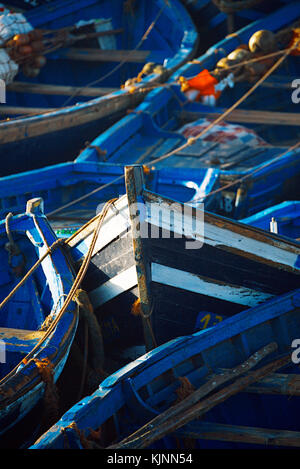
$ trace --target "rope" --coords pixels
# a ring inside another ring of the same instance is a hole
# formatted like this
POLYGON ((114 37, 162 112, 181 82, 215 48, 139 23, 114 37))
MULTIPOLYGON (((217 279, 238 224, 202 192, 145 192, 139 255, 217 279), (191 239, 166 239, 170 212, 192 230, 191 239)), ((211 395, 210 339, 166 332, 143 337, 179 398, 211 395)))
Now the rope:
POLYGON ((283 56, 278 59, 273 65, 253 86, 238 100, 229 108, 226 110, 216 119, 199 134, 195 137, 190 137, 187 142, 182 145, 163 155, 150 162, 146 166, 151 165, 152 166, 163 160, 167 159, 169 157, 193 144, 198 140, 206 133, 227 116, 235 109, 253 93, 266 79, 268 77, 275 71, 292 51, 297 47, 300 42, 300 38, 294 45, 286 50, 283 56))
POLYGON ((73 299, 78 305, 80 309, 80 312, 87 325, 91 341, 92 353, 92 363, 94 370, 99 377, 103 377, 105 374, 103 367, 104 367, 104 345, 101 327, 94 313, 94 309, 92 305, 88 295, 86 291, 81 289, 77 289, 73 299))
POLYGON ((81 379, 78 392, 77 395, 76 402, 78 402, 82 397, 86 378, 86 374, 88 363, 88 346, 89 346, 88 342, 89 334, 89 330, 87 322, 85 322, 84 333, 84 347, 83 364, 82 368, 81 379))
POLYGON ((59 419, 59 402, 58 391, 56 385, 54 381, 54 366, 48 358, 44 358, 40 359, 35 358, 34 361, 42 380, 45 384, 44 399, 44 410, 42 418, 42 428, 48 428, 59 419))

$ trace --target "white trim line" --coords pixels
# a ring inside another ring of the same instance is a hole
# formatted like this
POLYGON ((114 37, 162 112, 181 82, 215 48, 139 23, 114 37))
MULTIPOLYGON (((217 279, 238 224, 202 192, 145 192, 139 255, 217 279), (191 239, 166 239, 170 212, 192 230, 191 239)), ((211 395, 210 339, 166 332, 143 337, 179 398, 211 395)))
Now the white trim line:
POLYGON ((194 274, 188 272, 165 266, 160 264, 152 263, 151 269, 152 273, 152 281, 158 283, 212 297, 234 303, 252 307, 273 297, 273 295, 261 292, 247 288, 233 285, 227 285, 222 282, 215 282, 209 279, 202 278, 194 274))
POLYGON ((130 268, 122 272, 90 292, 89 291, 89 296, 92 303, 95 308, 96 308, 116 297, 122 293, 133 288, 137 285, 137 278, 136 269, 135 265, 130 268))

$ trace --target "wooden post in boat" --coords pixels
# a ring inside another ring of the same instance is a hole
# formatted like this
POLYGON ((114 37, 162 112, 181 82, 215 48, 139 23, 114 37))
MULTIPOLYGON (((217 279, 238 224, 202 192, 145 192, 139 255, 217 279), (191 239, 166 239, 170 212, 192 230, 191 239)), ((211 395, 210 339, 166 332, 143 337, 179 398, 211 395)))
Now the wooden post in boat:
POLYGON ((143 323, 145 343, 147 352, 157 346, 152 329, 151 322, 152 303, 149 289, 151 276, 150 269, 150 265, 146 257, 140 230, 141 222, 138 211, 138 199, 142 194, 144 185, 143 168, 144 167, 136 165, 125 167, 125 182, 128 201, 129 213, 131 225, 133 245, 136 267, 138 288, 140 303, 140 310, 143 323))

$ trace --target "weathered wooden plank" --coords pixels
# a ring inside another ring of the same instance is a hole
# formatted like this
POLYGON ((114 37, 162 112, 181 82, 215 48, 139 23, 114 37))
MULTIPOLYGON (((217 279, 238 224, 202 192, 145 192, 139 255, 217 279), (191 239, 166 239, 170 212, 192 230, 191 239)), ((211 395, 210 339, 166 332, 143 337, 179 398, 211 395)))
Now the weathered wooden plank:
POLYGON ((300 432, 253 427, 239 426, 224 424, 219 424, 206 422, 194 421, 181 429, 176 431, 175 435, 181 438, 199 439, 225 441, 235 443, 241 443, 278 446, 300 447, 300 432))
MULTIPOLYGON (((247 123, 264 124, 275 125, 300 126, 300 117, 299 113, 290 113, 267 111, 258 111, 236 109, 226 116, 226 121, 230 122, 247 123)), ((180 113, 180 118, 184 119, 193 120, 200 118, 216 119, 220 117, 227 109, 221 109, 221 112, 204 112, 182 111, 180 113)))
MULTIPOLYGON (((63 108, 54 113, 51 117, 51 124, 48 116, 42 115, 40 119, 35 119, 30 121, 30 125, 28 125, 28 120, 20 118, 13 121, 3 121, 1 124, 0 136, 2 144, 47 134, 68 128, 68 129, 91 122, 101 118, 109 116, 114 113, 136 106, 147 92, 147 88, 139 88, 139 93, 122 93, 101 102, 96 102, 90 105, 87 111, 85 106, 72 107, 70 112, 66 110, 69 108, 63 108)), ((43 109, 43 115, 47 109, 43 109)), ((0 106, 1 110, 4 106, 0 106)))
POLYGON ((144 63, 149 55, 150 55, 151 51, 147 50, 103 50, 88 48, 69 48, 64 55, 64 57, 73 60, 85 61, 89 61, 96 62, 94 61, 109 62, 121 62, 144 63))
POLYGON ((258 394, 270 394, 294 396, 300 396, 300 375, 291 374, 273 373, 262 380, 249 386, 245 391, 246 392, 258 394))
POLYGON ((76 96, 85 96, 90 97, 103 95, 111 93, 118 90, 118 88, 100 87, 84 87, 68 86, 48 84, 33 83, 29 83, 18 81, 16 81, 7 86, 7 91, 36 94, 51 95, 59 95, 70 96, 76 93, 76 96))

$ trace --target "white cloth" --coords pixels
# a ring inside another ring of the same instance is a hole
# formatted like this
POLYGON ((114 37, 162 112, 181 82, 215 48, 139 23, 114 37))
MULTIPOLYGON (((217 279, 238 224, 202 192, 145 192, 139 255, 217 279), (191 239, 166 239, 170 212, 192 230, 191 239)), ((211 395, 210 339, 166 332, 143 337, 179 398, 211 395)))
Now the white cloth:
MULTIPOLYGON (((6 9, 0 13, 2 13, 0 17, 0 47, 4 45, 6 42, 17 34, 25 34, 33 30, 32 27, 23 14, 19 13, 12 13, 7 9, 6 9)), ((7 53, 4 48, 0 49, 0 79, 4 81, 7 84, 11 83, 18 72, 19 67, 10 57, 7 53)), ((3 4, 0 4, 1 8, 3 4)))
POLYGON ((18 66, 10 57, 6 52, 5 49, 0 49, 0 79, 4 81, 7 84, 11 83, 14 79, 16 75, 18 72, 19 67, 18 66))

